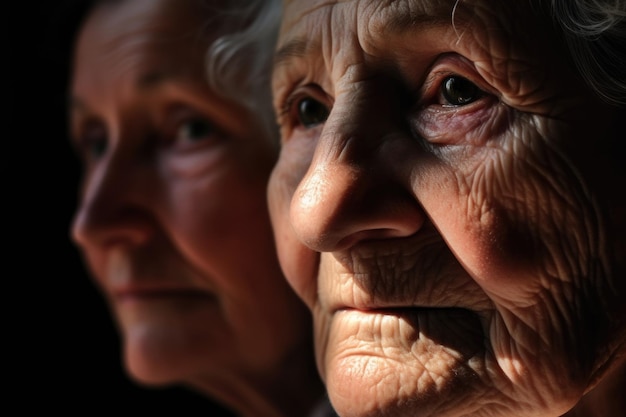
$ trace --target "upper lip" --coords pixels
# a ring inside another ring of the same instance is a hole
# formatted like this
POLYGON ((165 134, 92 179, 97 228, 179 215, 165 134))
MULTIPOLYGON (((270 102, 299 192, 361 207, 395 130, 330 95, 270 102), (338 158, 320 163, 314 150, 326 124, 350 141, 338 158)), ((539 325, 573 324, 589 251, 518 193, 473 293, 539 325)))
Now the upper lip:
POLYGON ((382 292, 375 294, 363 289, 353 281, 343 284, 355 286, 351 292, 336 294, 330 294, 320 300, 327 311, 333 313, 346 310, 354 310, 364 312, 393 312, 424 309, 468 309, 473 310, 489 307, 476 302, 475 297, 464 298, 459 296, 454 290, 454 286, 438 288, 436 293, 428 289, 418 288, 413 293, 395 294, 382 292))
POLYGON ((377 313, 398 311, 407 310, 429 309, 444 308, 458 308, 455 306, 446 306, 424 305, 400 304, 391 303, 387 304, 382 303, 378 304, 350 305, 338 304, 332 305, 330 311, 334 312, 345 311, 358 311, 366 313, 369 312, 377 313))
POLYGON ((431 312, 437 314, 441 313, 448 314, 459 314, 454 312, 463 312, 463 314, 476 314, 477 312, 471 309, 462 306, 446 305, 441 305, 437 306, 433 305, 386 305, 388 306, 378 305, 379 306, 357 307, 343 306, 331 310, 332 315, 344 313, 355 313, 363 315, 373 315, 388 316, 405 317, 422 312, 431 312))
POLYGON ((430 234, 425 234, 395 240, 363 242, 349 250, 334 252, 328 255, 323 256, 320 262, 325 268, 323 273, 321 267, 317 277, 318 287, 325 289, 318 296, 328 312, 333 313, 344 310, 355 310, 365 312, 375 312, 428 309, 458 309, 479 310, 489 308, 488 300, 480 288, 458 262, 438 235, 434 231, 430 234), (446 262, 443 268, 438 266, 441 262, 446 262))
POLYGON ((179 296, 185 295, 212 296, 209 280, 201 279, 201 275, 191 268, 189 264, 166 252, 146 250, 130 250, 122 245, 109 250, 99 279, 108 294, 115 298, 140 297, 179 296))

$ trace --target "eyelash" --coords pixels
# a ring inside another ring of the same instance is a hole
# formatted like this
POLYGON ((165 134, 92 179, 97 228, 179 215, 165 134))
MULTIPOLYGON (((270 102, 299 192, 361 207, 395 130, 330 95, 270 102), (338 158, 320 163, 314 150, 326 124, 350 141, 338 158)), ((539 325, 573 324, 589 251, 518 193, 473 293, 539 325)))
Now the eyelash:
MULTIPOLYGON (((206 145, 208 140, 214 141, 224 137, 220 129, 213 120, 197 112, 191 112, 181 116, 170 116, 164 117, 170 119, 166 124, 156 128, 157 136, 162 143, 181 148, 181 149, 190 150, 206 145), (199 122, 203 124, 202 128, 206 128, 207 132, 198 138, 191 137, 187 138, 182 137, 182 130, 186 128, 193 129, 192 124, 199 122)), ((74 147, 79 157, 84 165, 88 166, 94 163, 98 160, 106 153, 109 146, 109 140, 107 128, 103 123, 97 120, 89 120, 84 123, 73 136, 74 147)))
POLYGON ((100 122, 91 120, 85 123, 81 128, 79 133, 75 135, 75 139, 74 142, 76 151, 84 164, 89 164, 95 160, 99 159, 106 151, 108 146, 108 140, 107 129, 100 122))
POLYGON ((327 105, 328 100, 320 97, 322 95, 327 96, 318 85, 308 85, 297 89, 292 93, 287 96, 278 113, 279 119, 279 124, 293 129, 298 127, 302 127, 308 131, 316 126, 306 126, 302 123, 299 113, 299 106, 306 100, 311 100, 316 102, 323 106, 330 112, 332 105, 327 105))
POLYGON ((492 91, 485 84, 479 76, 469 73, 473 70, 466 68, 470 65, 461 57, 453 57, 446 59, 442 59, 431 68, 421 85, 417 95, 419 107, 424 107, 435 104, 444 108, 454 108, 459 109, 470 105, 486 96, 493 95, 492 91), (442 93, 445 81, 451 78, 467 81, 475 87, 478 97, 469 103, 456 105, 452 104, 448 105, 441 103, 445 98, 442 93), (466 69, 460 71, 460 66, 466 69), (448 69, 452 66, 455 70, 448 69))
POLYGON ((291 112, 296 99, 300 98, 299 96, 295 95, 289 95, 284 102, 280 108, 279 112, 278 113, 279 119, 282 120, 290 115, 291 112))
MULTIPOLYGON (((444 111, 452 111, 457 112, 465 109, 469 110, 474 108, 473 103, 480 102, 486 97, 495 95, 484 87, 484 82, 476 80, 477 76, 467 75, 470 70, 453 71, 447 68, 457 68, 469 66, 460 56, 450 58, 443 58, 430 69, 425 79, 421 82, 420 87, 414 96, 414 105, 410 111, 419 111, 428 107, 435 106, 444 111), (459 103, 451 103, 450 97, 454 97, 459 103), (443 89, 450 88, 452 92, 443 89)), ((279 124, 292 130, 301 127, 307 130, 313 129, 316 125, 307 126, 302 123, 299 106, 307 99, 314 100, 327 108, 329 113, 332 106, 326 105, 327 100, 319 100, 317 91, 309 89, 322 89, 316 85, 309 85, 298 89, 293 93, 287 96, 279 111, 279 124)))

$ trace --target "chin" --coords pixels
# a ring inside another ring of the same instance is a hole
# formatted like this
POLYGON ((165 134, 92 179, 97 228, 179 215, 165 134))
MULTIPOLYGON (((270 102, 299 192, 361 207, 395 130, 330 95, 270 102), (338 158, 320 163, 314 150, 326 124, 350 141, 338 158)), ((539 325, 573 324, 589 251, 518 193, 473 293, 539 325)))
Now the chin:
POLYGON ((476 330, 478 320, 464 311, 451 310, 447 312, 418 311, 414 312, 386 312, 381 314, 374 312, 347 311, 336 314, 328 334, 328 343, 319 353, 331 402, 342 417, 409 416, 439 417, 464 415, 472 412, 462 404, 476 404, 475 398, 483 399, 488 389, 479 376, 484 370, 482 343, 482 333, 476 330), (394 339, 389 345, 380 344, 381 334, 394 339), (358 328, 357 337, 345 338, 347 330, 358 328), (452 337, 442 329, 452 332, 452 337))
MULTIPOLYGON (((474 406, 489 395, 481 381, 471 372, 461 366, 457 367, 453 366, 443 372, 439 381, 420 381, 420 376, 414 373, 415 367, 411 364, 398 367, 397 363, 373 356, 347 359, 338 364, 334 364, 329 368, 326 381, 331 402, 338 413, 343 417, 412 417, 416 415, 427 417, 448 417, 464 415, 476 416, 474 406)), ((441 358, 442 362, 454 362, 453 358, 441 358)))
POLYGON ((130 377, 137 382, 144 385, 160 386, 180 382, 185 379, 185 366, 184 362, 188 355, 185 348, 176 343, 175 340, 166 340, 168 332, 158 329, 150 329, 148 325, 141 329, 137 329, 124 336, 124 360, 126 369, 130 377))
POLYGON ((209 366, 214 366, 209 361, 216 363, 224 362, 224 352, 218 352, 229 341, 223 336, 229 333, 225 322, 220 316, 215 304, 204 299, 175 298, 169 299, 143 300, 113 304, 113 310, 121 337, 124 363, 127 372, 132 379, 143 385, 163 385, 185 383, 209 366))
POLYGON ((225 342, 219 342, 214 333, 210 331, 211 326, 203 326, 199 328, 180 323, 142 322, 126 326, 123 331, 123 353, 125 366, 130 378, 143 385, 158 386, 181 383, 186 383, 208 366, 213 368, 216 364, 206 363, 207 360, 215 362, 215 358, 221 358, 217 348, 225 342))

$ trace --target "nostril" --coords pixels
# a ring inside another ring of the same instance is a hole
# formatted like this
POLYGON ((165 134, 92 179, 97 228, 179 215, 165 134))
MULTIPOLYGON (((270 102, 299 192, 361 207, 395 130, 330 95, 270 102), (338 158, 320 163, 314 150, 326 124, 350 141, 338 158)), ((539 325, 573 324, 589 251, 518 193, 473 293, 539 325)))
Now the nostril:
POLYGON ((336 169, 331 178, 322 174, 314 174, 304 180, 295 193, 291 203, 290 212, 291 223, 297 237, 304 245, 318 252, 329 252, 346 249, 360 242, 368 240, 390 239, 411 236, 421 228, 426 218, 424 211, 411 194, 399 185, 392 182, 370 182, 367 177, 357 175, 352 171, 343 175, 336 169))
POLYGON ((76 244, 80 246, 84 246, 88 244, 90 240, 91 233, 90 226, 92 222, 89 218, 89 207, 83 202, 78 208, 74 215, 71 226, 70 233, 72 239, 76 244))
MULTIPOLYGON (((334 250, 343 250, 365 241, 379 240, 401 238, 411 236, 419 231, 425 222, 426 216, 422 208, 417 203, 407 199, 395 198, 392 204, 382 204, 374 205, 367 210, 353 209, 350 218, 343 219, 344 230, 339 233, 340 238, 334 245, 334 250)), ((383 196, 381 201, 390 201, 383 196)))
POLYGON ((150 218, 149 213, 138 208, 111 206, 107 207, 88 205, 79 207, 71 228, 72 239, 78 245, 84 248, 92 246, 98 246, 102 247, 113 244, 140 245, 149 239, 154 230, 153 222, 150 218))
POLYGON ((104 246, 117 242, 133 245, 140 244, 150 237, 158 223, 156 218, 160 205, 156 197, 159 183, 155 181, 154 170, 150 164, 139 164, 132 154, 123 154, 118 148, 118 152, 112 152, 108 158, 100 161, 86 179, 80 204, 76 212, 72 225, 71 234, 74 241, 81 247, 104 246))
POLYGON ((423 223, 423 221, 414 223, 414 227, 409 228, 405 227, 395 229, 393 228, 381 228, 377 229, 375 228, 359 231, 346 236, 335 244, 335 251, 347 249, 361 242, 379 240, 399 238, 411 236, 418 231, 423 223))
POLYGON ((76 213, 74 218, 70 227, 70 237, 73 242, 78 245, 84 244, 86 238, 83 227, 79 218, 78 218, 80 214, 76 213))

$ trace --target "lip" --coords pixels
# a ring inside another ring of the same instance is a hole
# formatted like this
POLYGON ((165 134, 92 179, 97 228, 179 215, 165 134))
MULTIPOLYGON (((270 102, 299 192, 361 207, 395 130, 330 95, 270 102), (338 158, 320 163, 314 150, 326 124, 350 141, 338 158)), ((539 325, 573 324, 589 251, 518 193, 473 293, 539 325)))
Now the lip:
POLYGON ((402 299, 389 300, 382 297, 371 296, 365 297, 359 300, 348 300, 341 296, 331 300, 326 304, 328 307, 327 311, 333 312, 348 311, 356 311, 364 313, 374 313, 381 314, 386 313, 393 314, 397 312, 423 310, 450 309, 463 307, 452 303, 440 302, 430 302, 424 297, 416 297, 412 300, 402 299))
POLYGON ((467 308, 459 306, 451 305, 446 306, 438 305, 380 305, 360 306, 356 307, 342 305, 330 310, 332 315, 340 314, 345 314, 361 316, 373 316, 371 315, 401 317, 412 316, 417 314, 432 313, 436 314, 439 313, 450 314, 456 312, 463 314, 477 314, 477 312, 467 308))
POLYGON ((373 332, 381 331, 378 328, 384 321, 391 320, 395 322, 403 322, 407 323, 414 328, 420 328, 425 324, 430 334, 439 334, 439 339, 444 340, 446 336, 445 334, 449 325, 457 325, 467 329, 472 328, 482 334, 484 327, 480 313, 461 307, 394 307, 392 308, 385 308, 359 309, 345 308, 335 311, 332 317, 339 323, 347 323, 358 324, 363 329, 371 328, 373 332), (434 329, 428 324, 440 323, 440 329, 434 329))
POLYGON ((401 315, 409 313, 413 313, 423 311, 431 311, 442 310, 461 309, 457 307, 444 307, 422 306, 394 306, 362 307, 354 307, 344 306, 331 310, 335 313, 350 312, 361 314, 394 315, 401 315))

